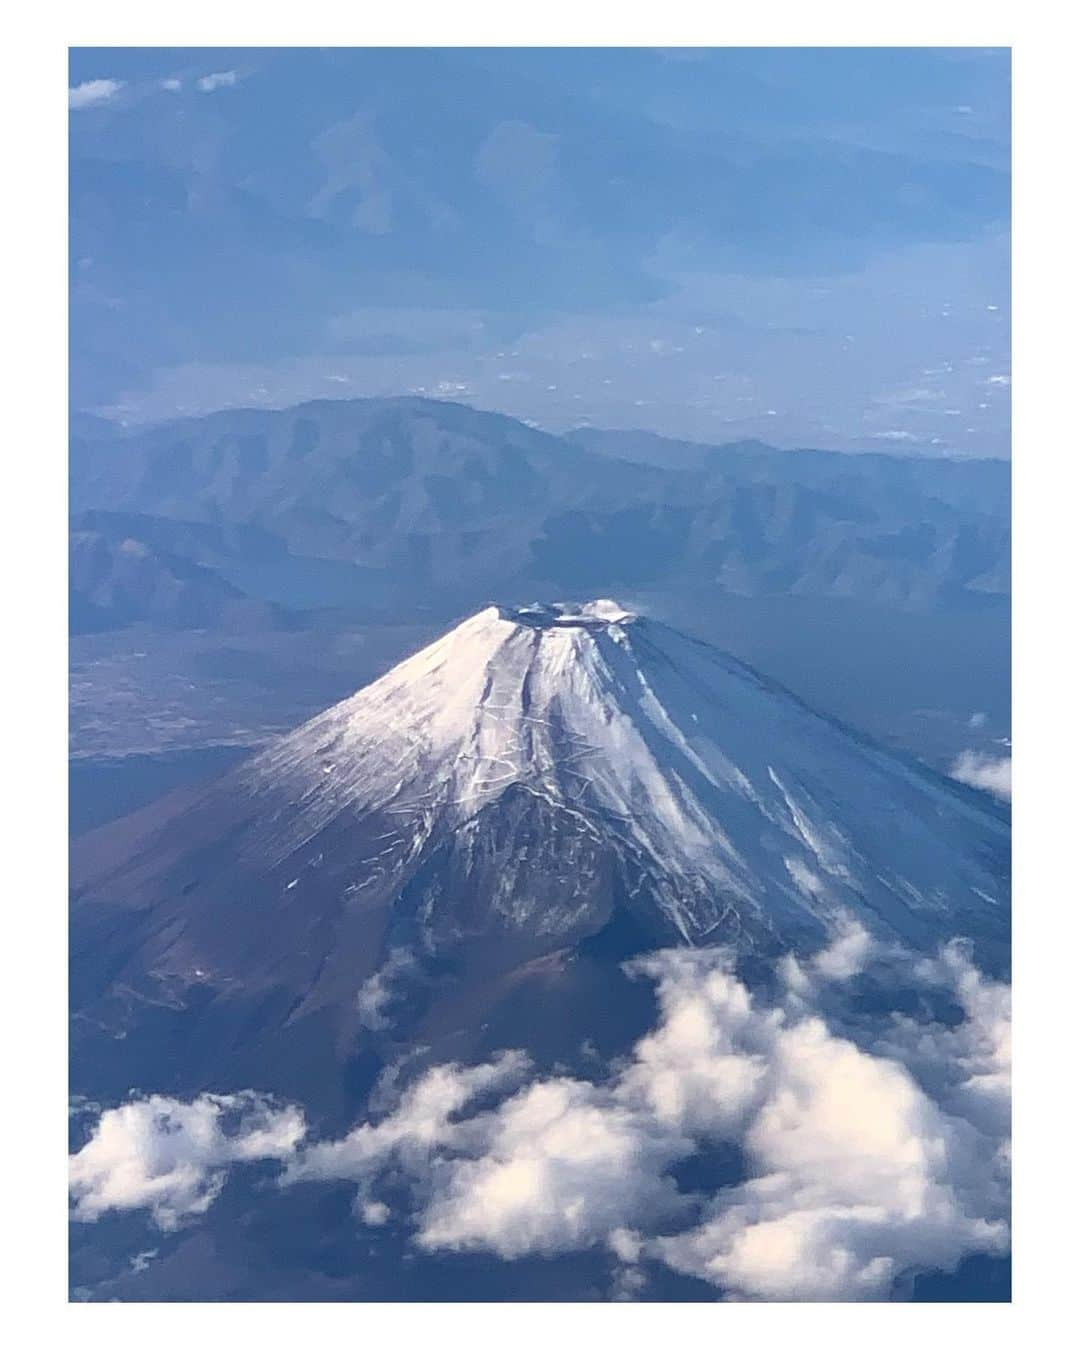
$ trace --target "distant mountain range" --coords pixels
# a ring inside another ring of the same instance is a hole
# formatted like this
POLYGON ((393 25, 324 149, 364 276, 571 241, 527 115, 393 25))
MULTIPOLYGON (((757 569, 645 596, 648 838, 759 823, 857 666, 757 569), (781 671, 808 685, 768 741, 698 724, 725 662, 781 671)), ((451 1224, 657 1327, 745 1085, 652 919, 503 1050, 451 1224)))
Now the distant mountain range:
POLYGON ((726 594, 837 597, 915 609, 1005 604, 1009 590, 1010 472, 1008 463, 778 450, 752 441, 710 448, 639 433, 580 431, 561 437, 459 404, 410 398, 315 402, 280 411, 239 410, 127 432, 88 418, 73 423, 70 468, 74 529, 82 538, 73 552, 73 612, 116 623, 142 618, 212 623, 236 597, 175 559, 210 573, 240 594, 285 604, 305 568, 333 563, 344 587, 379 607, 435 597, 451 606, 491 600, 511 602, 622 587, 707 584, 726 594), (118 553, 127 538, 147 549, 159 579, 131 580, 133 549, 118 553))
POLYGON ((257 626, 281 621, 275 606, 249 598, 219 571, 239 558, 273 558, 287 552, 280 540, 248 527, 218 527, 151 516, 89 511, 72 518, 69 536, 69 627, 72 634, 107 631, 143 621, 167 629, 212 628, 220 625, 257 626))

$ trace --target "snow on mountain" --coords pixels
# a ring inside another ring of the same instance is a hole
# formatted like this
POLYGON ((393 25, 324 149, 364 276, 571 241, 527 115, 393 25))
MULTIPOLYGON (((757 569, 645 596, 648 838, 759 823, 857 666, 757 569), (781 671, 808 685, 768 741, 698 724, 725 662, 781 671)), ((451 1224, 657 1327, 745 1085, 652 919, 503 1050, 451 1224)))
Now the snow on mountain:
MULTIPOLYGON (((617 858, 632 904, 653 906, 673 935, 691 943, 768 932, 781 939, 826 930, 840 909, 855 913, 869 929, 917 940, 943 932, 998 926, 1007 904, 1004 821, 980 802, 816 714, 733 659, 604 599, 581 605, 489 608, 257 757, 242 777, 253 794, 300 804, 292 819, 277 818, 248 845, 283 860, 344 815, 360 820, 382 813, 387 827, 370 857, 358 859, 357 895, 404 875, 434 842, 463 831, 479 846, 480 820, 516 788, 617 858)), ((544 924, 526 890, 494 897, 509 925, 544 924)), ((574 919, 573 888, 549 920, 554 928, 574 919)))

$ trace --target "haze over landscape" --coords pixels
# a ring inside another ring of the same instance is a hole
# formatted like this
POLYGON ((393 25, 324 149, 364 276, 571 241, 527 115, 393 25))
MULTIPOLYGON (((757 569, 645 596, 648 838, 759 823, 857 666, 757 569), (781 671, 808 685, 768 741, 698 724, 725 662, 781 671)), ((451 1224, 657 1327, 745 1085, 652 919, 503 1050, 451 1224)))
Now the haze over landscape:
POLYGON ((1009 52, 989 49, 764 49, 707 50, 74 50, 71 63, 72 390, 75 407, 139 423, 239 406, 278 407, 323 397, 417 394, 467 402, 561 431, 574 426, 640 428, 711 443, 754 437, 778 444, 1002 456, 1009 450, 1009 52))

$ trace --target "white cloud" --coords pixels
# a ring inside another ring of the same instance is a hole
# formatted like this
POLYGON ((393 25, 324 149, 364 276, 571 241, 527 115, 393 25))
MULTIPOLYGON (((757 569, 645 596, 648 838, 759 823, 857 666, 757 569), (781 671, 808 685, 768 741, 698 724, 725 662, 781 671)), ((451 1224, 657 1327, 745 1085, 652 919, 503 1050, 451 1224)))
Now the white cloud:
POLYGON ((950 770, 950 775, 956 780, 989 792, 1004 800, 1011 800, 1012 791, 1011 774, 1011 756, 997 758, 972 751, 965 751, 958 756, 950 770))
POLYGON ((440 1065, 428 1071, 404 1092, 397 1107, 377 1123, 364 1122, 340 1140, 317 1143, 291 1160, 282 1179, 286 1184, 302 1180, 350 1179, 359 1185, 359 1209, 369 1203, 368 1186, 392 1162, 413 1171, 425 1169, 435 1150, 453 1141, 461 1129, 452 1119, 477 1097, 514 1086, 526 1075, 529 1061, 522 1053, 510 1052, 479 1066, 465 1068, 456 1064, 440 1065))
POLYGON ((857 922, 850 920, 843 923, 829 945, 813 957, 811 964, 813 970, 824 979, 834 981, 849 980, 864 970, 876 949, 875 942, 865 928, 857 922))
POLYGON ((394 984, 414 969, 416 961, 406 949, 396 948, 390 952, 384 964, 367 980, 363 983, 357 993, 356 1003, 359 1025, 371 1031, 386 1030, 391 1024, 391 1020, 387 1015, 387 1010, 396 995, 394 984))
POLYGON ((970 1121, 986 1137, 1008 1141, 1011 1088, 1011 989, 1005 984, 989 980, 975 967, 965 944, 957 941, 946 946, 937 960, 918 962, 911 972, 913 981, 950 989, 965 1016, 955 1027, 938 1024, 927 1025, 896 1014, 879 1046, 903 1061, 922 1086, 952 1114, 970 1121))
POLYGON ((680 1202, 674 1182, 664 1174, 673 1161, 692 1150, 687 1142, 651 1117, 642 1115, 594 1085, 566 1078, 533 1083, 477 1122, 480 1155, 450 1162, 423 1214, 417 1239, 419 1246, 431 1250, 485 1249, 507 1259, 534 1253, 548 1254, 587 1248, 640 1221, 652 1221, 679 1210, 680 1202))
POLYGON ((746 1183, 716 1197, 703 1223, 691 1230, 655 1241, 656 1253, 676 1269, 714 1283, 730 1294, 750 1298, 813 1301, 885 1297, 897 1274, 913 1266, 950 1267, 968 1250, 1002 1250, 1008 1244, 1005 1214, 971 1212, 954 1184, 953 1171, 967 1167, 963 1152, 970 1134, 940 1112, 901 1064, 865 1052, 812 1016, 779 1029, 770 1055, 768 1084, 742 1138, 753 1175, 746 1183))
POLYGON ((97 79, 84 82, 68 90, 69 108, 73 110, 79 110, 109 102, 124 86, 125 82, 113 79, 97 79))
MULTIPOLYGON (((1001 1184, 1001 1150, 1008 1119, 977 1116, 958 1099, 988 1080, 1008 1092, 1008 1073, 999 1055, 1003 1011, 1007 1025, 1007 990, 984 980, 959 951, 951 949, 937 963, 924 963, 920 978, 956 991, 967 1016, 957 1029, 911 1021, 891 1045, 876 1045, 880 1018, 860 1028, 854 1019, 840 1036, 807 1004, 817 979, 829 982, 853 978, 874 954, 854 925, 797 971, 804 976, 792 999, 778 1007, 757 1004, 730 974, 721 982, 665 955, 654 968, 663 1012, 657 1036, 705 1048, 704 1063, 742 1061, 752 1072, 736 1091, 699 1092, 675 1117, 696 1137, 724 1138, 742 1147, 751 1177, 743 1184, 717 1192, 696 1226, 646 1244, 647 1254, 720 1287, 728 1297, 811 1300, 885 1297, 896 1275, 914 1265, 949 1267, 970 1250, 1001 1251, 1007 1246, 1007 1200, 1001 1184), (920 1082, 904 1059, 915 1059, 915 1048, 939 1070, 920 1082), (951 1082, 939 1073, 942 1063, 952 1065, 951 1082)), ((684 1054, 677 1082, 707 1080, 684 1054)), ((623 1085, 650 1065, 641 1043, 623 1085)), ((664 1087, 664 1076, 645 1071, 645 1082, 664 1087)))
POLYGON ((176 78, 168 78, 160 81, 160 85, 161 89, 170 92, 177 92, 181 91, 183 86, 181 80, 176 78))
POLYGON ((209 93, 224 88, 234 86, 238 80, 238 73, 234 70, 215 72, 199 78, 196 82, 196 86, 200 92, 209 93))
POLYGON ((485 1064, 431 1067, 392 1097, 381 1114, 340 1138, 303 1145, 303 1121, 251 1094, 181 1103, 156 1097, 103 1113, 88 1145, 71 1161, 77 1218, 93 1219, 106 1210, 148 1207, 163 1228, 206 1210, 222 1187, 227 1166, 250 1157, 282 1159, 281 1185, 346 1180, 356 1184, 356 1218, 373 1228, 404 1219, 424 1251, 484 1251, 502 1259, 597 1249, 613 1260, 612 1298, 647 1297, 649 1273, 658 1263, 711 1284, 726 1299, 858 1300, 887 1297, 897 1276, 914 1268, 950 1269, 971 1252, 1001 1253, 1008 1249, 1010 1094, 1009 989, 978 972, 965 945, 953 942, 932 959, 882 947, 848 922, 822 952, 781 962, 771 998, 750 991, 723 949, 666 951, 632 962, 628 972, 656 982, 657 1025, 598 1081, 534 1075, 526 1055, 510 1051, 485 1064), (735 1185, 718 1178, 707 1194, 679 1192, 672 1169, 717 1145, 737 1151, 743 1170, 735 1185), (922 991, 917 1007, 953 1004, 957 1014, 944 1020, 886 1010, 888 988, 922 991), (852 998, 853 980, 868 981, 878 1001, 852 998))
POLYGON ((69 1161, 69 1181, 75 1220, 93 1221, 109 1210, 149 1209, 158 1226, 169 1231, 187 1218, 205 1213, 222 1189, 231 1163, 282 1158, 293 1152, 305 1133, 304 1115, 295 1106, 278 1107, 260 1094, 246 1092, 224 1096, 205 1094, 188 1103, 159 1095, 135 1100, 102 1113, 88 1142, 69 1161))
POLYGON ((386 1221, 385 1205, 372 1197, 393 1158, 394 1175, 411 1177, 416 1243, 427 1250, 486 1250, 505 1259, 604 1246, 636 1273, 615 1283, 617 1297, 634 1297, 644 1285, 641 1262, 658 1261, 713 1284, 728 1298, 844 1300, 885 1297, 898 1274, 917 1265, 950 1268, 969 1251, 1002 1252, 1008 1246, 1008 989, 982 977, 959 946, 925 961, 876 949, 862 930, 848 924, 825 950, 803 963, 786 963, 778 1004, 760 1003, 733 972, 728 956, 715 950, 664 952, 634 963, 632 970, 656 980, 660 1012, 657 1025, 603 1084, 557 1076, 517 1086, 520 1062, 484 1081, 482 1090, 510 1096, 485 1110, 465 1111, 478 1094, 462 1077, 480 1072, 452 1067, 428 1071, 383 1121, 298 1155, 285 1180, 350 1177, 360 1183, 359 1212, 378 1204, 377 1221, 386 1221), (883 1014, 838 1016, 836 1029, 814 1001, 843 1003, 843 986, 874 962, 906 986, 913 980, 952 994, 965 1015, 956 1027, 883 1014), (677 1195, 669 1174, 674 1162, 719 1141, 739 1147, 749 1179, 705 1197, 677 1195))
POLYGON ((849 917, 842 920, 829 944, 807 960, 801 961, 789 953, 778 964, 778 972, 792 999, 811 1002, 820 995, 822 983, 843 982, 850 980, 862 973, 874 957, 884 955, 882 948, 862 925, 849 917))
POLYGON ((758 1094, 767 1069, 767 1036, 762 1037, 763 1021, 745 986, 732 974, 725 959, 709 949, 699 951, 670 951, 636 962, 632 969, 657 981, 661 1016, 657 1028, 636 1044, 633 1062, 623 1071, 616 1088, 619 1099, 634 1102, 644 1116, 654 1116, 668 1128, 700 1138, 733 1136, 739 1132, 758 1094))

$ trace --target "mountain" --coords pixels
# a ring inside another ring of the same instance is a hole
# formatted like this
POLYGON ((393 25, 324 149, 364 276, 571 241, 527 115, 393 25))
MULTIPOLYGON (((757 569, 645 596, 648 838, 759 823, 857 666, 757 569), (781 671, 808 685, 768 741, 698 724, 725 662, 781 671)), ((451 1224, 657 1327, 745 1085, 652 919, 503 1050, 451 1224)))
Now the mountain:
POLYGON ((569 586, 598 590, 695 582, 735 595, 840 597, 909 608, 1005 606, 1009 585, 1009 467, 994 461, 937 461, 815 451, 781 451, 755 443, 697 448, 675 468, 620 458, 588 436, 576 440, 547 434, 513 419, 451 403, 413 398, 316 402, 285 410, 239 410, 133 431, 74 436, 71 449, 72 509, 131 513, 229 528, 252 527, 275 538, 294 558, 330 561, 393 577, 397 603, 441 599, 459 612, 491 598, 513 604, 537 594, 554 599, 569 586))
POLYGON ((90 511, 72 519, 69 534, 69 627, 72 634, 103 632, 141 622, 167 629, 207 628, 217 626, 272 626, 283 619, 274 606, 250 599, 218 570, 224 564, 239 557, 273 559, 286 551, 273 537, 246 527, 220 528, 208 525, 143 516, 90 511))
MULTIPOLYGON (((840 453, 810 449, 780 450, 756 440, 709 446, 642 433, 583 429, 570 434, 574 442, 609 458, 667 469, 669 477, 693 477, 696 503, 688 510, 676 508, 634 522, 640 534, 638 555, 653 580, 666 569, 708 577, 730 594, 828 596, 871 599, 879 603, 923 608, 988 603, 1008 596, 1011 480, 1008 462, 840 453)), ((585 553, 617 556, 627 522, 597 512, 569 514, 547 527, 553 550, 566 574, 584 563, 578 541, 586 538, 585 553)))
POLYGON ((487 577, 499 569, 521 570, 530 540, 553 507, 588 506, 656 492, 660 478, 655 472, 627 470, 509 418, 415 398, 325 402, 277 412, 246 410, 222 413, 116 438, 110 443, 84 441, 72 446, 72 501, 81 509, 96 507, 198 521, 254 524, 286 541, 293 553, 397 569, 405 580, 487 577))
POLYGON ((875 746, 720 652, 606 600, 580 605, 492 606, 204 789, 177 794, 78 842, 73 850, 72 1003, 76 1011, 75 1076, 78 1091, 223 1087, 238 1081, 317 1103, 344 1118, 396 1044, 443 1056, 525 1043, 541 1057, 568 1055, 586 1034, 616 1049, 635 1026, 634 995, 618 968, 622 956, 663 945, 731 943, 747 962, 815 947, 849 915, 878 937, 924 949, 959 933, 973 938, 984 962, 1004 963, 1008 926, 1008 817, 981 795, 875 746), (409 990, 403 1009, 384 1015, 400 984, 409 990))
POLYGON ((570 441, 605 457, 672 470, 707 469, 714 475, 727 473, 754 482, 799 484, 807 488, 839 493, 866 494, 886 489, 908 500, 928 498, 962 510, 980 513, 995 518, 1007 518, 1010 510, 1011 466, 1007 460, 891 455, 875 452, 848 453, 808 448, 783 450, 755 439, 711 444, 669 438, 652 432, 578 428, 566 434, 570 441))
POLYGON ((114 540, 99 532, 76 530, 69 535, 69 626, 72 634, 106 631, 149 619, 163 627, 200 628, 215 625, 244 606, 244 596, 214 572, 175 555, 154 551, 134 537, 114 540))
POLYGON ((620 460, 674 470, 697 469, 703 467, 712 447, 701 443, 672 438, 646 431, 608 429, 586 426, 577 427, 566 433, 567 439, 596 453, 620 460))
POLYGON ((159 516, 96 510, 87 510, 71 518, 71 533, 97 533, 111 540, 135 539, 151 549, 185 559, 204 567, 218 568, 240 558, 271 562, 280 558, 285 551, 281 541, 274 535, 250 526, 231 524, 211 524, 159 516))

